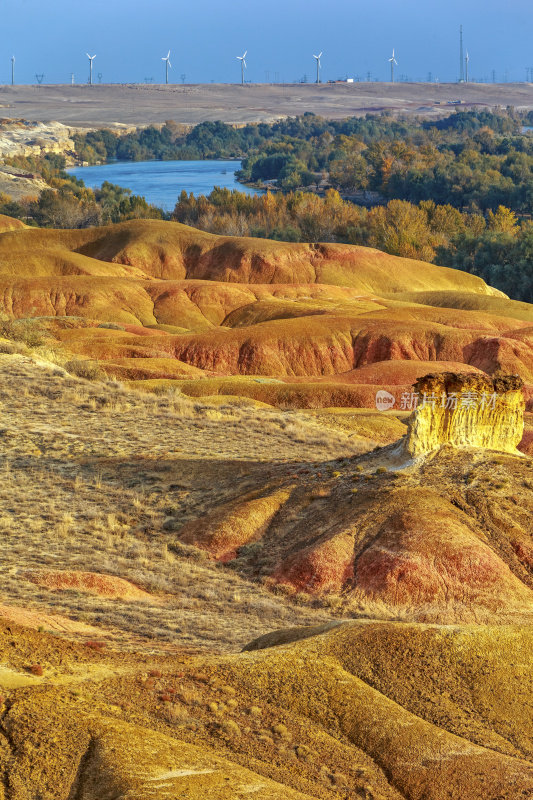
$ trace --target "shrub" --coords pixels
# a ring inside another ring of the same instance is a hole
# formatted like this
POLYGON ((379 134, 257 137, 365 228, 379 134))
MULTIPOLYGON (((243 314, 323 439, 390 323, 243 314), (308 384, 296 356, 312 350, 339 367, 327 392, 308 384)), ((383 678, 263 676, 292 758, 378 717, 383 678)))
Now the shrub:
POLYGON ((195 688, 183 687, 176 695, 177 699, 185 705, 196 705, 200 704, 201 700, 201 695, 195 688))
POLYGON ((101 380, 106 376, 95 361, 79 359, 75 359, 65 363, 65 369, 72 375, 92 381, 101 380))
POLYGON ((264 543, 260 541, 256 541, 248 544, 243 545, 238 548, 238 557, 252 557, 260 553, 264 545, 264 543))
POLYGON ((165 720, 171 724, 179 726, 186 724, 190 721, 190 717, 186 710, 176 706, 166 704, 162 711, 162 715, 165 720))
POLYGON ((35 347, 40 346, 43 342, 42 334, 35 326, 31 320, 13 320, 1 315, 0 320, 0 336, 6 339, 22 343, 28 347, 35 347))
POLYGON ((311 594, 303 591, 299 591, 294 596, 294 601, 299 605, 309 605, 313 598, 311 594))
POLYGON ((310 748, 305 745, 297 745, 295 748, 295 752, 298 758, 305 761, 311 760, 313 757, 313 752, 310 748))
POLYGON ((193 562, 206 562, 210 560, 210 556, 208 552, 193 545, 187 545, 177 541, 168 544, 168 549, 170 550, 179 557, 184 557, 193 562))
POLYGON ((103 323, 99 323, 97 327, 101 329, 105 329, 116 330, 124 331, 125 330, 124 326, 115 323, 109 322, 101 322, 103 323))
POLYGON ((219 730, 224 734, 231 736, 241 736, 241 731, 239 725, 235 721, 231 720, 226 720, 219 725, 219 730))
POLYGON ((334 785, 339 787, 343 787, 347 786, 348 782, 347 778, 344 774, 339 772, 335 772, 332 776, 332 781, 334 785))
POLYGON ((281 739, 290 739, 291 735, 286 726, 282 723, 278 723, 273 725, 271 730, 275 736, 281 739))
POLYGON ((31 675, 32 674, 36 676, 42 676, 43 674, 43 667, 39 664, 33 664, 30 668, 31 675))
POLYGON ((26 352, 25 346, 5 339, 6 340, 0 340, 0 354, 12 355, 13 354, 22 354, 26 352))

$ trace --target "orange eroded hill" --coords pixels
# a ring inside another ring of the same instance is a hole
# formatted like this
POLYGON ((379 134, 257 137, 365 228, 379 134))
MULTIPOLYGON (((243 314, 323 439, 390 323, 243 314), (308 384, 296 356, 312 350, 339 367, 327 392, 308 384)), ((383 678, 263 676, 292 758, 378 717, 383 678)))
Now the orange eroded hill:
POLYGON ((94 274, 135 275, 168 280, 190 278, 242 283, 318 283, 352 287, 367 292, 386 292, 457 289, 491 295, 500 295, 475 276, 430 264, 392 256, 369 248, 335 244, 295 244, 259 239, 215 236, 177 223, 152 220, 133 220, 112 226, 79 230, 46 230, 27 228, 8 232, 0 241, 0 257, 4 272, 29 277, 40 275, 94 274), (31 251, 34 258, 27 259, 31 251))
MULTIPOLYGON (((252 796, 260 800, 488 800, 525 800, 531 788, 531 662, 533 462, 515 451, 524 406, 520 380, 513 376, 490 379, 474 368, 455 375, 426 375, 419 388, 457 390, 495 388, 508 405, 474 415, 479 437, 451 446, 472 429, 461 409, 407 416, 342 408, 284 412, 249 402, 192 402, 177 393, 137 393, 116 382, 80 380, 64 369, 9 350, 0 355, 0 432, 2 553, 0 627, 0 791, 12 800, 35 798, 232 800, 252 796)), ((139 348, 180 339, 175 333, 128 323, 121 329, 96 327, 96 320, 57 316, 41 321, 41 332, 135 339, 139 348)), ((402 368, 437 363, 395 360, 359 367, 367 382, 381 363, 390 381, 411 378, 402 368)), ((226 381, 291 391, 308 384, 237 375, 226 381)), ((221 337, 278 323, 274 319, 244 328, 213 327, 221 337)), ((175 358, 120 360, 189 367, 175 358)), ((33 332, 23 320, 5 324, 5 333, 33 332)), ((192 386, 217 384, 217 376, 190 380, 192 386)), ((374 387, 364 383, 336 385, 337 391, 374 387)))
POLYGON ((226 656, 196 656, 181 652, 158 657, 88 648, 13 625, 1 625, 3 667, 0 676, 3 697, 0 764, 5 783, 16 800, 32 796, 171 800, 177 798, 227 800, 252 796, 262 800, 356 800, 361 797, 376 800, 474 800, 527 798, 531 784, 531 718, 528 712, 527 668, 532 631, 514 626, 443 626, 361 621, 278 630, 249 643, 243 651, 226 656), (28 659, 38 660, 41 676, 27 673, 28 659))
POLYGON ((340 594, 353 610, 366 609, 372 616, 400 614, 402 618, 450 622, 529 617, 533 609, 533 586, 530 573, 530 522, 533 512, 529 461, 516 456, 488 452, 482 461, 475 450, 446 450, 427 463, 409 465, 396 446, 361 457, 358 462, 302 469, 278 483, 252 491, 183 526, 178 534, 181 542, 205 549, 212 557, 225 561, 234 559, 234 568, 246 575, 261 577, 313 595, 340 594))
POLYGON ((11 226, 5 218, 0 236, 0 310, 11 318, 29 320, 69 354, 99 360, 108 375, 142 381, 143 388, 155 388, 150 380, 201 380, 189 394, 225 393, 228 379, 246 375, 250 380, 238 384, 236 392, 277 405, 312 407, 339 405, 374 406, 375 389, 396 387, 401 396, 432 362, 456 370, 462 365, 492 374, 499 370, 519 373, 526 384, 526 398, 533 400, 533 306, 510 300, 473 275, 356 246, 325 244, 297 244, 212 235, 175 223, 140 219, 108 227, 62 231, 11 226), (282 382, 265 389, 255 382, 256 376, 282 382), (223 381, 209 387, 205 379, 223 381))

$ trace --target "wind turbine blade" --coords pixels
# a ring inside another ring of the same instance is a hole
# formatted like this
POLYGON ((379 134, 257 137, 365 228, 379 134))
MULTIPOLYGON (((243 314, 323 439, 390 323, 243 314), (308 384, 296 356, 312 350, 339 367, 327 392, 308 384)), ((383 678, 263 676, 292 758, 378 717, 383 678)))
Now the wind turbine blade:
POLYGON ((247 68, 247 65, 245 60, 243 58, 243 64, 244 68, 247 68))
POLYGON ((322 50, 319 54, 318 58, 320 59, 323 53, 323 52, 322 50))
POLYGON ((172 68, 172 66, 169 60, 168 63, 169 68, 172 68))
POLYGON ((246 50, 243 55, 243 58, 244 60, 247 54, 247 50, 246 50))

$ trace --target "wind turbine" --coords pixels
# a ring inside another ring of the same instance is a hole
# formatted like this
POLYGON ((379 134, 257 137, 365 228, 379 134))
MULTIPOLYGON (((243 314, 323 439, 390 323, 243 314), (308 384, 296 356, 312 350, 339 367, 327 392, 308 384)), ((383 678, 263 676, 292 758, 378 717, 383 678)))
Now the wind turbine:
POLYGON ((394 83, 394 65, 398 65, 398 63, 396 59, 395 58, 395 51, 393 47, 392 56, 392 57, 388 59, 388 60, 391 65, 391 83, 394 83))
POLYGON ((244 71, 247 67, 246 63, 245 58, 247 54, 247 50, 246 50, 243 55, 242 57, 235 57, 238 58, 236 59, 241 61, 241 84, 245 85, 244 84, 244 71))
POLYGON ((317 55, 313 55, 313 56, 316 60, 317 74, 316 83, 319 84, 320 82, 320 76, 321 62, 320 60, 323 53, 323 51, 322 51, 317 55))
POLYGON ((15 71, 15 58, 14 54, 11 58, 11 85, 14 85, 15 71))
POLYGON ((169 49, 167 56, 168 57, 162 57, 162 60, 166 62, 166 84, 168 84, 168 71, 172 66, 170 62, 170 51, 169 49))
POLYGON ((469 79, 469 61, 470 59, 468 51, 466 51, 465 62, 465 82, 468 83, 469 79))
POLYGON ((86 54, 90 62, 90 66, 89 83, 91 85, 93 85, 92 75, 93 73, 93 61, 96 57, 96 55, 90 56, 87 52, 86 54))

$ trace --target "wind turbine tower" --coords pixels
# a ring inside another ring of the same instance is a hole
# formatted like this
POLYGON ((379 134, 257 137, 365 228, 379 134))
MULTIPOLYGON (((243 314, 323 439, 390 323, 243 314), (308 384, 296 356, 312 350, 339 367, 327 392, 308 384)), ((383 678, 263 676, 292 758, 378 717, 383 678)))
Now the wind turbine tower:
POLYGON ((394 83, 394 66, 399 64, 398 63, 395 57, 395 51, 393 47, 392 56, 392 57, 388 59, 389 62, 391 66, 391 83, 394 83))
POLYGON ((467 49, 465 57, 465 82, 468 83, 469 81, 469 61, 470 59, 469 54, 467 49))
POLYGON ((317 75, 316 79, 316 83, 319 84, 320 82, 321 57, 323 52, 322 50, 318 55, 313 55, 316 61, 317 75))
POLYGON ((238 58, 236 59, 241 61, 241 84, 244 85, 244 72, 247 66, 246 64, 246 60, 245 59, 247 54, 247 50, 246 50, 243 55, 242 57, 235 57, 238 58))
POLYGON ((168 86, 168 71, 170 67, 171 69, 170 56, 170 49, 166 57, 162 57, 162 60, 166 62, 166 83, 168 86))
POLYGON ((90 63, 89 84, 89 85, 93 85, 93 61, 96 57, 96 54, 92 56, 87 53, 86 54, 90 63))
POLYGON ((459 82, 464 82, 464 62, 463 39, 463 27, 461 24, 460 29, 460 67, 459 82))
POLYGON ((11 85, 14 85, 15 75, 15 58, 14 54, 11 58, 11 85))

